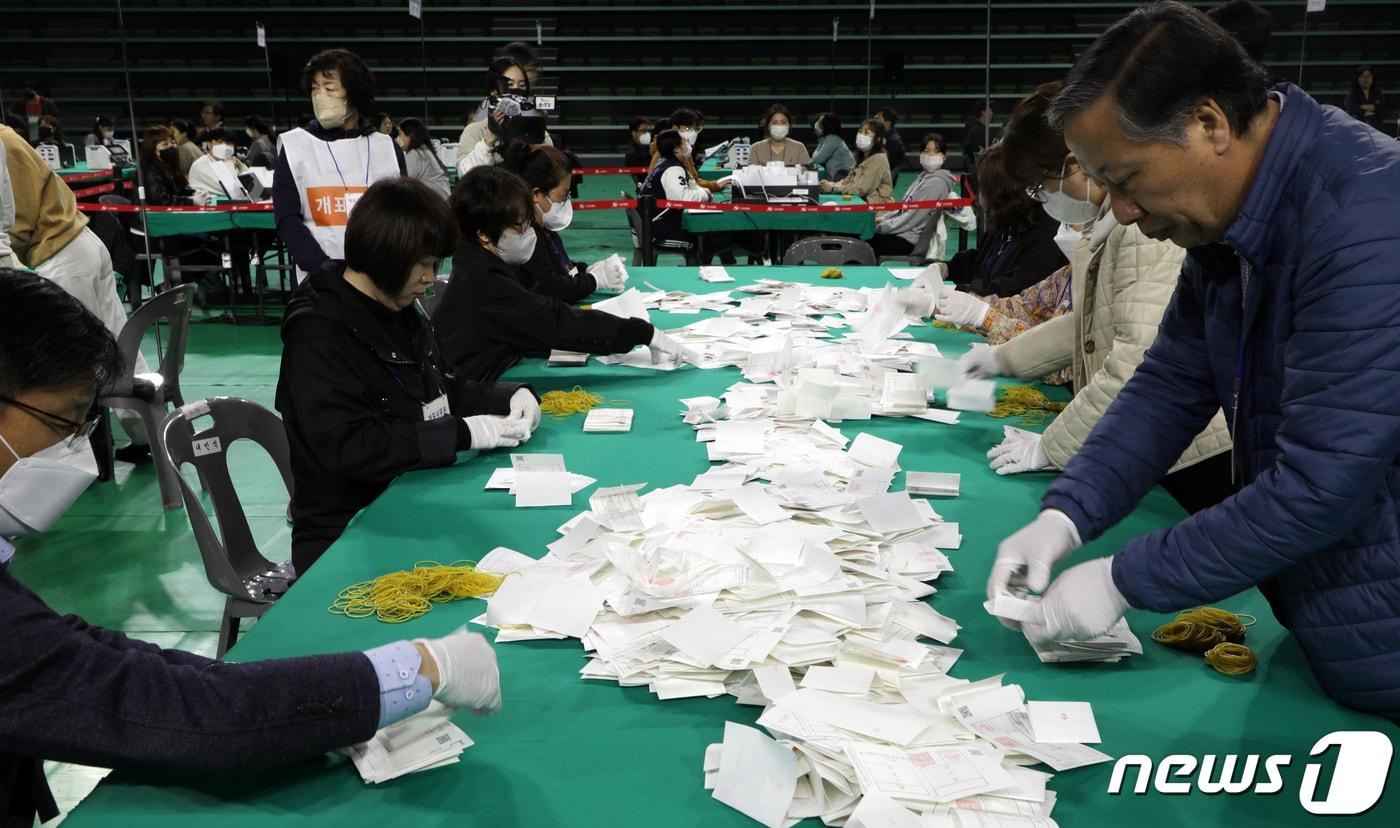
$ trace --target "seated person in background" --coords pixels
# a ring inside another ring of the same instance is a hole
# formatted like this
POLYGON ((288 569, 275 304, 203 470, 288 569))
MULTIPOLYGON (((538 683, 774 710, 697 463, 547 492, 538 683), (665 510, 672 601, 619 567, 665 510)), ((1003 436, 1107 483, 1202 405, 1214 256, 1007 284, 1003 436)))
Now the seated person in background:
MULTIPOLYGON (((497 144, 505 135, 512 117, 544 117, 528 114, 510 116, 506 112, 530 97, 531 92, 526 68, 516 59, 509 57, 498 57, 493 60, 488 69, 486 89, 490 111, 487 117, 468 124, 461 133, 457 153, 457 169, 460 177, 475 167, 500 164, 500 157, 496 150, 497 144)), ((553 146, 552 137, 545 130, 543 143, 553 146)))
POLYGON ((791 118, 789 110, 783 104, 774 104, 767 111, 759 123, 760 131, 766 136, 752 147, 749 159, 750 165, 763 165, 773 161, 780 161, 787 165, 806 165, 811 163, 811 159, 805 146, 799 142, 787 139, 791 128, 791 118))
POLYGON ((103 146, 109 144, 114 136, 114 121, 110 116, 100 115, 95 119, 93 128, 84 138, 84 146, 103 146))
POLYGON ((276 158, 276 150, 267 125, 260 117, 254 114, 245 118, 245 131, 251 142, 245 160, 248 167, 258 167, 271 168, 275 166, 276 158))
MULTIPOLYGON (((920 209, 876 214, 876 235, 871 243, 878 254, 901 256, 911 254, 930 223, 943 221, 943 209, 920 209)), ((930 133, 924 136, 919 158, 922 171, 905 192, 902 202, 911 202, 948 199, 957 180, 952 173, 943 168, 946 160, 946 143, 939 133, 930 133)))
MULTIPOLYGON (((654 356, 681 357, 680 346, 645 320, 619 317, 600 311, 575 309, 566 302, 527 288, 524 267, 534 256, 539 238, 534 226, 539 214, 527 182, 502 168, 486 167, 473 170, 459 181, 450 200, 463 238, 452 258, 452 274, 449 286, 434 315, 433 324, 446 361, 464 378, 494 380, 526 354, 546 355, 552 349, 601 354, 624 353, 643 343, 652 346, 654 356)), ((533 161, 543 166, 552 158, 538 154, 533 161)))
POLYGON ((6 634, 0 642, 0 715, 6 744, 0 756, 0 811, 8 825, 29 826, 59 815, 42 769, 45 759, 179 776, 262 770, 369 740, 378 729, 423 711, 434 697, 444 705, 490 714, 500 707, 499 678, 493 650, 481 636, 460 630, 440 639, 396 642, 369 650, 256 662, 222 662, 179 650, 164 649, 53 611, 10 573, 11 556, 28 554, 24 537, 45 532, 97 476, 87 436, 96 421, 88 418, 97 390, 123 369, 115 339, 89 311, 54 284, 27 272, 0 270, 0 384, 8 395, 0 403, 0 621, 6 634))
POLYGON ((221 101, 213 100, 205 103, 200 112, 200 119, 201 123, 197 140, 202 146, 207 143, 207 133, 211 130, 217 128, 223 128, 224 107, 221 101))
POLYGON ((387 113, 381 111, 375 114, 371 122, 375 125, 376 131, 386 135, 393 136, 394 126, 392 119, 387 113))
POLYGON ((200 144, 193 140, 193 128, 189 122, 183 119, 174 119, 169 126, 178 151, 178 168, 180 175, 187 177, 195 161, 204 156, 204 152, 200 144))
POLYGON ((828 112, 820 114, 814 123, 814 131, 818 138, 818 142, 811 156, 813 164, 823 168, 823 179, 837 181, 844 179, 855 166, 855 159, 846 143, 840 119, 833 113, 828 112))
POLYGON ((55 115, 45 115, 40 118, 38 129, 38 137, 39 143, 49 143, 60 146, 67 144, 61 122, 55 115))
MULTIPOLYGON (((688 146, 687 155, 681 160, 687 174, 694 185, 710 193, 719 192, 728 187, 728 178, 719 181, 712 181, 704 179, 699 175, 697 167, 697 157, 699 150, 698 138, 703 128, 703 116, 695 109, 681 108, 673 112, 669 120, 669 128, 676 130, 688 146)), ((659 148, 659 144, 654 144, 652 151, 652 163, 653 169, 658 158, 665 157, 659 148)), ((658 136, 661 134, 659 128, 653 133, 658 136)))
MULTIPOLYGON (((629 125, 629 140, 623 149, 623 167, 649 168, 651 163, 652 124, 646 117, 637 117, 632 119, 629 125)), ((646 174, 634 174, 635 181, 639 184, 644 180, 646 174)))
MULTIPOLYGON (((669 129, 659 134, 654 144, 655 160, 649 173, 638 190, 639 196, 650 196, 659 200, 707 202, 712 199, 711 191, 703 186, 706 182, 695 179, 694 166, 690 162, 691 148, 678 129, 669 129)), ((696 238, 682 227, 683 210, 668 208, 658 210, 652 219, 652 238, 654 243, 672 240, 695 244, 696 238)), ((732 249, 735 241, 733 234, 725 233, 707 233, 707 249, 717 251, 722 264, 735 264, 736 260, 732 249)))
POLYGON ((516 139, 506 148, 502 168, 520 177, 530 190, 534 206, 534 227, 537 237, 533 257, 521 267, 522 284, 527 290, 568 303, 574 303, 593 293, 599 286, 584 263, 572 261, 565 248, 559 234, 571 224, 573 213, 569 192, 572 181, 572 169, 564 153, 552 147, 528 145, 516 139))
POLYGON ((368 120, 374 109, 375 82, 372 72, 358 56, 346 50, 334 49, 318 53, 304 65, 300 81, 303 94, 310 99, 316 119, 282 134, 273 182, 273 196, 277 232, 295 262, 298 283, 328 260, 343 258, 348 216, 357 199, 377 180, 405 175, 407 171, 401 148, 388 136, 378 132, 368 120))
POLYGON ((887 202, 891 200, 893 187, 889 161, 884 144, 885 128, 879 120, 864 121, 856 138, 856 165, 846 177, 839 181, 823 181, 820 188, 823 193, 838 193, 858 196, 868 203, 887 202))
POLYGON ((46 115, 58 117, 59 111, 53 100, 40 93, 37 82, 31 80, 23 83, 21 98, 10 106, 9 113, 23 120, 26 128, 18 132, 32 142, 39 140, 38 129, 42 117, 46 115))
POLYGON ((230 174, 235 177, 239 174, 247 171, 247 167, 236 158, 233 137, 221 126, 207 131, 208 154, 202 156, 191 166, 188 178, 189 187, 193 190, 195 204, 210 204, 215 198, 225 198, 227 194, 222 186, 217 169, 220 164, 230 174))
POLYGON ((954 282, 958 289, 980 296, 1011 296, 1040 281, 1067 263, 1067 258, 1054 239, 1061 225, 1026 194, 1024 186, 1017 186, 1005 171, 1005 159, 999 144, 984 152, 977 171, 982 188, 976 195, 987 215, 987 232, 979 241, 978 247, 957 253, 947 263, 939 263, 943 276, 954 282))
POLYGON ((146 128, 140 147, 142 174, 147 204, 156 206, 187 205, 192 203, 189 190, 183 175, 179 171, 179 153, 173 131, 165 125, 157 125, 146 128))
POLYGON ((453 464, 458 451, 516 446, 529 439, 540 418, 534 393, 522 385, 470 382, 453 373, 440 356, 430 327, 416 302, 434 281, 437 265, 456 247, 457 228, 446 202, 419 181, 393 177, 370 186, 348 219, 344 261, 331 260, 303 283, 288 306, 281 329, 284 348, 276 399, 288 436, 295 487, 291 505, 293 561, 300 574, 343 532, 352 517, 379 496, 399 473, 453 464))
POLYGON ((407 176, 423 182, 446 200, 450 194, 448 172, 436 154, 429 131, 420 119, 409 117, 400 122, 396 141, 403 151, 407 168, 407 176))
POLYGON ((880 121, 885 128, 885 144, 891 169, 896 172, 904 169, 906 162, 906 150, 904 142, 896 127, 898 114, 892 107, 882 107, 871 118, 880 121))

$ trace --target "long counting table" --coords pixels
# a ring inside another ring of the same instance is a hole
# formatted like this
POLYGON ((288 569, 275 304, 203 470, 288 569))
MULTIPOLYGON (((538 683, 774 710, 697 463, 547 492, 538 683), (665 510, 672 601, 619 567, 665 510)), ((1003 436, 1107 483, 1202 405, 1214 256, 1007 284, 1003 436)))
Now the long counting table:
MULTIPOLYGON (((701 784, 705 745, 721 741, 724 720, 753 724, 760 709, 736 705, 731 697, 658 702, 646 689, 579 679, 584 660, 577 640, 501 644, 498 649, 505 706, 495 718, 456 717, 476 742, 457 765, 374 786, 363 785, 350 763, 331 757, 255 774, 187 780, 115 774, 69 817, 70 826, 357 826, 751 826, 756 824, 714 800, 701 784)), ((1092 701, 1107 753, 1147 755, 1158 763, 1171 754, 1291 754, 1282 795, 1106 795, 1112 763, 1064 772, 1050 782, 1060 798, 1052 816, 1063 826, 1270 826, 1299 824, 1308 817, 1297 800, 1304 767, 1311 760, 1325 766, 1318 791, 1325 791, 1335 759, 1309 760, 1308 750, 1324 734, 1340 730, 1380 730, 1400 742, 1396 725, 1338 707, 1319 691, 1293 639, 1280 628, 1255 589, 1220 604, 1259 615, 1248 642, 1260 655, 1260 671, 1244 678, 1215 675, 1197 656, 1164 649, 1147 638, 1166 617, 1134 611, 1128 616, 1146 654, 1120 664, 1042 666, 1022 637, 1005 629, 981 609, 984 582, 998 541, 1034 515, 1049 475, 997 476, 986 467, 985 452, 1001 435, 1002 422, 966 413, 957 427, 901 418, 842 423, 848 437, 863 430, 904 444, 903 468, 962 473, 962 496, 933 502, 944 518, 961 522, 964 545, 948 554, 957 569, 938 580, 932 604, 964 625, 953 645, 966 650, 951 672, 972 680, 1003 672, 1033 699, 1092 701)), ((329 615, 326 609, 344 585, 421 561, 475 558, 502 544, 538 557, 564 521, 586 507, 591 488, 576 495, 573 508, 515 509, 510 495, 481 489, 492 470, 509 464, 505 451, 461 458, 455 467, 406 474, 354 521, 345 535, 239 643, 230 656, 241 661, 370 647, 402 638, 444 635, 484 610, 478 599, 436 606, 427 616, 399 626, 329 615)), ((619 367, 550 368, 532 358, 509 374, 545 390, 579 385, 636 408, 635 430, 627 434, 582 434, 582 417, 545 421, 524 451, 564 453, 570 470, 598 478, 600 486, 644 482, 654 487, 686 482, 709 466, 689 426, 679 420, 677 398, 718 393, 738 378, 736 370, 659 372, 619 367)), ((1076 555, 1077 560, 1111 553, 1128 538, 1181 520, 1181 509, 1159 488, 1124 523, 1076 555)), ((699 292, 715 290, 690 268, 636 268, 631 281, 699 292)), ((1391 774, 1387 797, 1368 814, 1339 824, 1395 826, 1400 815, 1400 774, 1391 774)), ((969 335, 923 327, 915 332, 956 357, 975 339, 969 335)), ((818 282, 819 267, 781 269, 731 268, 742 284, 762 274, 818 282)), ((846 268, 842 286, 877 285, 889 280, 882 268, 846 268)), ((656 314, 664 328, 685 325, 699 318, 656 314)))

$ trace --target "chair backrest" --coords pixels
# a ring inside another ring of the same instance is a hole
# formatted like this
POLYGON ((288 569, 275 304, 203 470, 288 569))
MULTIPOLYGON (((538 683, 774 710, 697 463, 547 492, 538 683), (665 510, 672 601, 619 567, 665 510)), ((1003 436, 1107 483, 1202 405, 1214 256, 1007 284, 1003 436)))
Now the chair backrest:
POLYGON ((634 208, 626 208, 626 213, 631 234, 633 248, 635 252, 641 250, 642 227, 642 218, 638 210, 634 208))
POLYGON ((431 291, 419 299, 419 303, 426 315, 431 318, 444 296, 450 280, 441 276, 436 276, 431 291))
POLYGON ((864 241, 841 237, 815 237, 797 241, 788 248, 783 257, 782 265, 801 265, 809 260, 818 265, 829 266, 852 265, 874 265, 878 262, 873 248, 864 241))
POLYGON ((275 413, 244 398, 214 397, 190 403, 173 411, 162 423, 160 447, 156 461, 166 463, 175 469, 187 515, 200 550, 210 584, 230 597, 267 604, 272 599, 248 593, 244 582, 276 566, 259 552, 228 470, 227 451, 236 440, 249 439, 263 448, 276 464, 290 497, 294 488, 287 437, 282 423, 275 413), (216 533, 198 496, 179 471, 187 463, 195 466, 212 503, 219 529, 216 533), (194 422, 204 417, 212 417, 212 424, 196 432, 194 422))
MULTIPOLYGON (((191 284, 172 287, 149 300, 132 314, 118 336, 118 345, 124 362, 125 380, 130 380, 134 375, 142 341, 147 331, 162 321, 169 322, 168 334, 158 355, 159 361, 157 370, 163 378, 163 388, 178 389, 187 349, 189 324, 197 287, 191 284)), ((168 392, 165 399, 172 399, 168 392)))

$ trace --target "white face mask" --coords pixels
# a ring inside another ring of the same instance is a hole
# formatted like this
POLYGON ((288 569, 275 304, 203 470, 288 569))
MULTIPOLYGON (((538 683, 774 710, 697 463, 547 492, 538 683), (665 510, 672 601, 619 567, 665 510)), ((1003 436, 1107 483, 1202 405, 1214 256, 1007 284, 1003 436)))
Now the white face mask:
POLYGON ((680 130, 679 133, 688 146, 693 147, 698 137, 698 131, 694 130, 680 130))
POLYGON ((313 109, 317 121, 325 129, 337 129, 343 126, 348 116, 348 105, 346 100, 318 94, 312 96, 313 109))
POLYGON ((1061 170, 1061 190, 1056 192, 1046 191, 1043 207, 1046 213, 1058 221, 1068 224, 1081 224, 1097 217, 1099 213, 1099 207, 1090 200, 1090 184, 1086 177, 1085 182, 1085 197, 1081 200, 1064 192, 1065 181, 1064 177, 1067 170, 1067 158, 1061 170))
POLYGON ((945 155, 940 153, 938 154, 920 154, 920 162, 924 171, 931 173, 942 169, 945 159, 945 155))
POLYGON ((636 138, 636 143, 642 146, 649 146, 653 135, 649 132, 643 132, 636 138))
POLYGON ((13 538, 47 531, 98 476, 96 460, 89 440, 82 440, 70 448, 66 439, 26 458, 20 458, 7 441, 0 435, 0 443, 18 459, 0 478, 0 537, 13 538))
POLYGON ((255 138, 253 130, 249 129, 245 129, 245 135, 250 138, 255 138))
POLYGON ((822 136, 823 132, 820 123, 818 123, 813 125, 814 132, 818 137, 822 136))
POLYGON ((231 158, 234 154, 234 146, 227 144, 218 143, 211 146, 211 155, 216 159, 222 161, 231 158))
POLYGON ((856 145, 859 150, 863 152, 867 152, 872 148, 874 141, 874 137, 866 133, 858 133, 855 140, 856 145))
POLYGON ((556 232, 566 229, 571 223, 573 212, 571 199, 566 199, 563 203, 551 203, 550 209, 543 214, 543 223, 546 228, 556 232))
POLYGON ((534 228, 530 227, 523 233, 513 230, 505 230, 496 244, 503 262, 514 265, 520 265, 529 261, 532 257, 535 249, 537 238, 534 228))
POLYGON ((1082 233, 1066 224, 1062 223, 1054 238, 1054 242, 1068 260, 1073 261, 1074 252, 1082 236, 1082 233))
POLYGON ((785 139, 789 133, 790 127, 791 126, 784 124, 770 126, 769 133, 772 139, 780 141, 785 139))
POLYGON ((101 133, 104 139, 110 140, 114 136, 114 131, 110 129, 102 129, 101 133))

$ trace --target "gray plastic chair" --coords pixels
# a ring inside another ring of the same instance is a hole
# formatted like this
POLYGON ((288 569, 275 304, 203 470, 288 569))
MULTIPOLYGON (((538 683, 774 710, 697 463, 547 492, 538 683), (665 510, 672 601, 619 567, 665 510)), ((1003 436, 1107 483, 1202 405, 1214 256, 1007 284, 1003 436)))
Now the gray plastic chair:
POLYGON ((448 279, 441 276, 436 276, 431 291, 420 299, 419 303, 426 315, 431 318, 446 292, 449 283, 448 279))
MULTIPOLYGON (((196 289, 195 285, 181 285, 170 289, 146 302, 130 317, 117 338, 124 365, 123 374, 99 392, 97 403, 101 407, 133 410, 139 414, 151 442, 153 458, 159 455, 159 430, 171 404, 177 407, 184 404, 180 386, 180 376, 186 356, 189 325, 196 289), (158 348, 158 366, 153 373, 136 375, 137 358, 145 333, 163 321, 169 322, 163 348, 158 348)), ((181 502, 175 474, 165 469, 157 462, 157 477, 164 509, 180 509, 181 502)), ((99 461, 111 465, 111 457, 99 461)))
POLYGON ((227 451, 236 440, 247 439, 259 444, 275 462, 290 496, 294 486, 290 465, 289 447, 282 422, 273 412, 244 398, 214 397, 178 408, 167 417, 161 427, 163 451, 157 461, 175 476, 210 584, 227 596, 216 653, 221 658, 238 637, 241 619, 260 617, 293 583, 297 577, 291 562, 273 563, 259 552, 228 470, 227 451), (204 489, 208 491, 218 525, 216 533, 197 494, 179 471, 186 464, 194 464, 204 489), (212 424, 196 433, 193 422, 203 417, 212 417, 212 424))
POLYGON ((815 264, 822 266, 861 265, 872 266, 876 265, 876 256, 872 247, 864 241, 841 237, 814 237, 800 240, 791 245, 786 251, 782 260, 783 265, 800 265, 810 260, 815 264))

